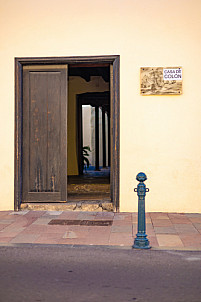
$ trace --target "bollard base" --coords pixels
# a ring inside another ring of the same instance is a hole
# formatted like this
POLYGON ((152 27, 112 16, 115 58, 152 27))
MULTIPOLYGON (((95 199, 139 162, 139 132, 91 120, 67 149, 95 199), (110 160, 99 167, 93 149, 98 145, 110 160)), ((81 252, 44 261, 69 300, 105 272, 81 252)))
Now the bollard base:
POLYGON ((148 236, 146 234, 142 235, 143 234, 139 234, 135 235, 137 236, 134 241, 134 243, 132 247, 132 248, 139 249, 149 249, 152 247, 149 245, 149 241, 146 237, 148 236))

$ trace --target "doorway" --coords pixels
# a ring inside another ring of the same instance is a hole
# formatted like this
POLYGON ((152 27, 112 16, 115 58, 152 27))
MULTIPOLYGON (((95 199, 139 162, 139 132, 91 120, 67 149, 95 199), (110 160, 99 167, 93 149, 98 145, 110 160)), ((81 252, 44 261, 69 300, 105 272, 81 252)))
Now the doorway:
MULTIPOLYGON (((15 210, 20 209, 21 203, 30 202, 68 202, 68 188, 67 165, 70 154, 67 151, 69 145, 67 135, 69 132, 67 118, 69 79, 69 70, 88 69, 92 69, 96 72, 107 66, 109 79, 109 92, 107 92, 109 99, 109 127, 110 131, 106 131, 110 138, 109 142, 110 150, 102 156, 109 154, 110 170, 108 169, 110 177, 110 197, 114 211, 118 211, 119 207, 119 107, 119 56, 102 56, 98 57, 72 57, 50 58, 16 58, 15 61, 15 170, 15 210)), ((78 168, 78 176, 83 172, 83 162, 81 165, 81 156, 80 149, 84 147, 76 135, 77 141, 76 152, 78 168)), ((83 100, 83 94, 78 94, 77 99, 83 100)), ((99 106, 105 112, 103 103, 99 106)), ((85 94, 85 100, 91 97, 85 94)), ((96 147, 96 158, 98 152, 96 147)), ((98 167, 98 162, 96 159, 96 164, 98 167)), ((87 76, 82 74, 81 77, 87 76)))
MULTIPOLYGON (((94 82, 94 79, 91 80, 91 87, 96 90, 105 89, 107 90, 103 92, 90 92, 78 94, 76 95, 77 123, 77 155, 78 171, 68 172, 68 201, 72 200, 75 201, 84 201, 96 203, 111 202, 110 189, 110 139, 111 141, 110 132, 110 100, 109 83, 101 83, 97 84, 97 80, 103 81, 99 77, 95 76, 95 83, 98 85, 93 86, 94 82)), ((89 86, 86 90, 90 90, 89 86)))

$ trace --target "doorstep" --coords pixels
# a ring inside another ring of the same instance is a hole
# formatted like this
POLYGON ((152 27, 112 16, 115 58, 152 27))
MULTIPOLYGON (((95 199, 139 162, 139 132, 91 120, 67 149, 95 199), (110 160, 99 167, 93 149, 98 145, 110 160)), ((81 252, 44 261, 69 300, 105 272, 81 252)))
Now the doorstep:
POLYGON ((60 202, 56 203, 22 203, 20 209, 21 210, 25 210, 44 211, 84 211, 91 212, 89 211, 102 212, 113 212, 113 205, 110 201, 106 200, 81 200, 83 201, 63 202, 65 203, 60 202))

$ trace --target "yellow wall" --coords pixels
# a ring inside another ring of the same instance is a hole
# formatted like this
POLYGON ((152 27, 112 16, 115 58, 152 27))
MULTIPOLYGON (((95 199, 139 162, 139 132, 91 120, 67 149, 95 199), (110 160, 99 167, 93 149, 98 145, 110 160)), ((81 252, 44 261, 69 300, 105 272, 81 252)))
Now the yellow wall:
POLYGON ((102 77, 97 76, 93 76, 91 77, 89 82, 86 82, 83 78, 70 76, 69 78, 68 95, 68 131, 67 135, 68 139, 68 151, 67 149, 68 155, 68 175, 78 175, 78 169, 76 141, 77 130, 76 127, 76 95, 88 92, 101 92, 108 91, 109 89, 109 83, 106 83, 102 78, 102 77))
POLYGON ((136 185, 135 175, 140 171, 146 172, 148 176, 147 185, 151 190, 147 195, 147 211, 201 212, 201 108, 200 81, 201 59, 200 55, 201 45, 201 0, 195 0, 98 0, 56 0, 17 0, 0 0, 0 101, 0 129, 1 135, 0 160, 0 209, 13 209, 14 173, 14 57, 39 56, 55 56, 98 55, 119 54, 121 62, 120 71, 121 110, 120 123, 121 144, 120 175, 120 211, 137 211, 137 200, 133 190, 136 185), (179 96, 158 96, 142 97, 139 93, 139 70, 141 66, 183 66, 183 94, 179 96))

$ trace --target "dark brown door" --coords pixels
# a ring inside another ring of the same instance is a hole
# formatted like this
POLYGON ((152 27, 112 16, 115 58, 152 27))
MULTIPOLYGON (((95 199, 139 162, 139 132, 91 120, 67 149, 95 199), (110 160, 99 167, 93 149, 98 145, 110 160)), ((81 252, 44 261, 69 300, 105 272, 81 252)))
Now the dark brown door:
POLYGON ((36 202, 67 201, 67 83, 67 65, 47 65, 41 66, 23 66, 23 134, 22 167, 23 171, 22 188, 22 198, 23 202, 36 202))

